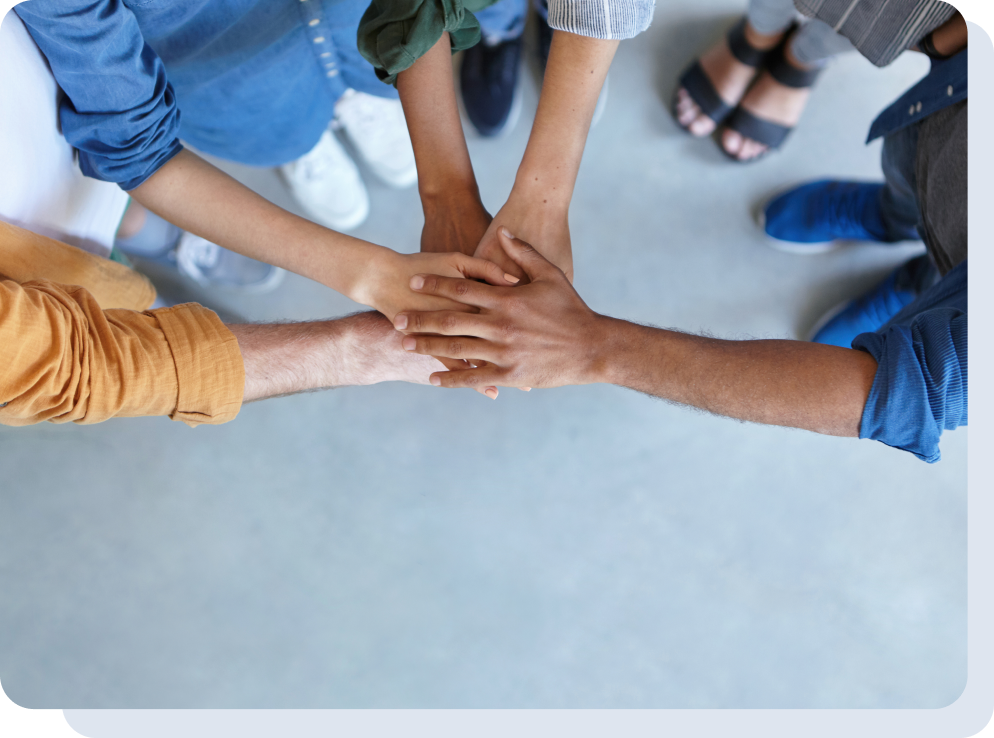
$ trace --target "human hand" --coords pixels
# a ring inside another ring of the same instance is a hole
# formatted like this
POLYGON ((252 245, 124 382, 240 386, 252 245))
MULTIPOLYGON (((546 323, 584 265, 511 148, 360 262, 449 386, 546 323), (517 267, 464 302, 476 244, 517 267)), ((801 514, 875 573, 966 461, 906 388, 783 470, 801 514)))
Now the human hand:
POLYGON ((450 194, 443 201, 423 196, 423 203, 425 222, 421 238, 421 253, 440 253, 457 252, 473 256, 479 243, 493 219, 483 206, 476 191, 469 193, 450 194))
POLYGON ((519 265, 505 252, 498 239, 498 229, 503 226, 527 243, 538 244, 537 250, 551 262, 564 272, 570 283, 573 279, 573 263, 568 220, 568 200, 551 191, 547 192, 537 187, 516 183, 508 200, 493 219, 473 255, 497 263, 506 272, 521 279, 528 279, 519 265))
MULTIPOLYGON (((507 278, 503 271, 491 262, 457 253, 436 254, 424 253, 405 255, 383 249, 367 268, 364 284, 357 289, 355 299, 378 310, 391 320, 401 309, 471 311, 477 309, 445 298, 418 294, 410 290, 410 280, 414 274, 430 271, 452 278, 468 280, 481 279, 491 284, 508 286, 518 281, 516 277, 507 278)), ((460 359, 438 356, 438 361, 447 369, 453 371, 469 369, 476 364, 460 359)), ((497 388, 489 385, 478 387, 477 391, 493 399, 499 394, 497 388)))
POLYGON ((573 289, 564 272, 526 243, 513 237, 502 227, 498 232, 498 241, 505 254, 529 279, 529 283, 511 288, 487 285, 435 275, 419 274, 411 279, 411 289, 421 294, 446 298, 477 309, 478 313, 448 310, 430 312, 404 311, 394 318, 394 327, 409 334, 403 340, 403 349, 417 353, 455 359, 478 358, 488 363, 481 366, 431 374, 431 382, 437 386, 478 388, 490 385, 545 388, 602 381, 609 352, 605 351, 611 320, 592 311, 573 289))
POLYGON ((363 312, 340 319, 336 322, 341 326, 342 336, 336 355, 341 366, 336 384, 344 386, 364 386, 390 381, 401 381, 428 385, 431 373, 444 370, 447 366, 433 357, 413 354, 402 349, 402 338, 385 317, 377 312, 363 312))
POLYGON ((471 280, 480 279, 492 285, 512 286, 516 279, 506 280, 505 274, 496 264, 459 253, 436 254, 432 253, 400 254, 384 248, 364 269, 359 283, 350 296, 358 302, 374 308, 391 320, 402 310, 455 310, 472 311, 476 309, 444 297, 417 293, 410 290, 410 280, 415 274, 432 273, 450 278, 471 280))

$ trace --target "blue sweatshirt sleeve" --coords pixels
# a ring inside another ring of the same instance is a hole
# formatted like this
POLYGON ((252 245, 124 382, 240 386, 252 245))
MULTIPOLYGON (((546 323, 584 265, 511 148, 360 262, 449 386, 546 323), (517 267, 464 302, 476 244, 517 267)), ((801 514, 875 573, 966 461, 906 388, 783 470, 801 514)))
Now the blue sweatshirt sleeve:
POLYGON ((866 350, 878 361, 878 369, 861 420, 860 437, 876 440, 910 452, 930 464, 940 460, 939 442, 942 431, 968 424, 967 397, 968 317, 965 311, 949 305, 925 311, 906 324, 892 325, 878 332, 861 334, 853 342, 853 348, 866 350))
POLYGON ((136 188, 183 148, 178 139, 179 111, 162 62, 144 40, 135 16, 120 0, 30 0, 14 8, 46 58, 64 95, 59 106, 60 123, 66 140, 78 150, 80 168, 86 176, 117 183, 126 191, 136 188))

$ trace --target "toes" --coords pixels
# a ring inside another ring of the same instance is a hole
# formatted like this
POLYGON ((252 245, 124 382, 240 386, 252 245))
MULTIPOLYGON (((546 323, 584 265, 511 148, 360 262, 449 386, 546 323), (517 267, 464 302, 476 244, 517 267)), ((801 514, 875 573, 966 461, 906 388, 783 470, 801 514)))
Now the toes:
POLYGON ((705 136, 711 133, 715 127, 714 123, 709 117, 705 115, 684 88, 679 88, 677 95, 676 111, 679 124, 694 136, 705 136))
POLYGON ((768 150, 766 146, 758 142, 748 139, 746 139, 739 153, 738 157, 740 161, 749 161, 758 157, 765 153, 768 150))
POLYGON ((713 132, 715 128, 715 123, 708 117, 704 115, 701 115, 690 124, 688 129, 691 134, 698 137, 706 136, 713 132))
POLYGON ((744 139, 738 132, 731 129, 726 129, 722 132, 721 141, 722 148, 730 155, 736 157, 740 155, 744 143, 744 139))

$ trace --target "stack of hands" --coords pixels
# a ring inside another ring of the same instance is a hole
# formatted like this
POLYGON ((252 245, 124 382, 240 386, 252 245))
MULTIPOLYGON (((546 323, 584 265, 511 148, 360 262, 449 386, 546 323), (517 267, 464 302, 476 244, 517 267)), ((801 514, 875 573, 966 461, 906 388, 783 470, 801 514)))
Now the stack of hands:
MULTIPOLYGON (((434 357, 449 371, 432 373, 430 384, 451 388, 471 388, 496 400, 499 386, 514 387, 527 391, 534 387, 545 388, 601 381, 606 361, 589 347, 606 345, 602 339, 608 319, 593 312, 577 294, 566 271, 502 227, 488 227, 472 259, 460 259, 457 253, 450 256, 449 269, 415 274, 408 282, 414 302, 445 300, 447 307, 427 309, 407 308, 391 316, 394 327, 405 335, 402 344, 407 351, 434 357)), ((463 243, 453 228, 451 245, 463 243)))

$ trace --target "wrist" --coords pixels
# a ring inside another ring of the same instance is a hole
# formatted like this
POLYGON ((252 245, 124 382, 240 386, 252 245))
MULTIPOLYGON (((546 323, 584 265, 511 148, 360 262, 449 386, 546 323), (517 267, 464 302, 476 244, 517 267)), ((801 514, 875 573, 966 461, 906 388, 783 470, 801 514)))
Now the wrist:
POLYGON ((540 208, 551 213, 565 215, 568 211, 573 191, 574 179, 562 176, 552 168, 554 174, 550 175, 547 170, 523 166, 517 173, 512 191, 507 201, 520 199, 531 207, 540 208))
POLYGON ((625 347, 630 341, 629 334, 633 324, 617 319, 597 314, 592 326, 584 331, 585 353, 587 357, 586 367, 582 373, 580 384, 604 383, 609 384, 619 384, 618 368, 624 361, 625 347))
POLYGON ((345 289, 338 290, 357 303, 378 309, 376 302, 380 291, 380 283, 384 276, 393 273, 395 261, 400 258, 399 254, 387 248, 371 244, 365 244, 371 248, 361 250, 356 256, 355 264, 346 282, 345 289))
POLYGON ((446 209, 453 204, 463 203, 482 204, 479 193, 478 185, 472 172, 463 175, 453 174, 446 176, 419 179, 419 193, 425 214, 446 209))

